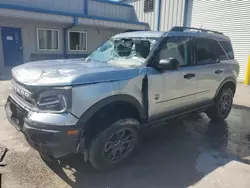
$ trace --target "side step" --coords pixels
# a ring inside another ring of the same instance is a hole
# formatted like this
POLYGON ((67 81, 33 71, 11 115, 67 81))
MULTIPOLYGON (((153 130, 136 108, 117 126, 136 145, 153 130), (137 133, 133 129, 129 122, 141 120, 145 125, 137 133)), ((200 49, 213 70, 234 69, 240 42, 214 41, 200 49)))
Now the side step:
POLYGON ((171 119, 177 118, 179 118, 177 119, 182 118, 192 113, 198 113, 205 112, 207 108, 211 106, 212 104, 213 106, 213 103, 209 103, 211 104, 208 104, 199 108, 193 109, 191 109, 187 111, 183 112, 170 115, 163 118, 147 122, 148 123, 143 124, 143 127, 149 127, 156 126, 156 125, 164 122, 171 119))

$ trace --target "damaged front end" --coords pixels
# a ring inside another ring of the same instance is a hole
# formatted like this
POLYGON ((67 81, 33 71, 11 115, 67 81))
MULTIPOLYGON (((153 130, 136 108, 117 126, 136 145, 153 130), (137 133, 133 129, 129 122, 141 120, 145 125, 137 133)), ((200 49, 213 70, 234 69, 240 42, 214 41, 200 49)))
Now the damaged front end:
POLYGON ((30 87, 20 84, 13 80, 13 89, 11 92, 5 105, 7 117, 10 123, 16 127, 16 129, 24 133, 25 137, 29 144, 41 153, 46 153, 56 158, 72 153, 76 152, 78 136, 80 131, 76 126, 79 119, 69 112, 71 105, 71 87, 38 87, 30 87))

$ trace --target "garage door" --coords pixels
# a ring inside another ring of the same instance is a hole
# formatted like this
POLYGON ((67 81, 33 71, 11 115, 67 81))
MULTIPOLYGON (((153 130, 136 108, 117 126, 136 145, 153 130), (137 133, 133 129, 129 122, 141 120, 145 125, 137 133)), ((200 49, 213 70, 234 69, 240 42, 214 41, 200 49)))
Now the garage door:
POLYGON ((250 1, 243 1, 237 0, 233 1, 217 0, 194 0, 190 1, 189 8, 189 18, 187 23, 193 27, 200 27, 213 30, 219 31, 230 37, 233 45, 235 57, 238 61, 240 65, 240 71, 239 80, 243 80, 244 78, 248 57, 250 54, 250 1))

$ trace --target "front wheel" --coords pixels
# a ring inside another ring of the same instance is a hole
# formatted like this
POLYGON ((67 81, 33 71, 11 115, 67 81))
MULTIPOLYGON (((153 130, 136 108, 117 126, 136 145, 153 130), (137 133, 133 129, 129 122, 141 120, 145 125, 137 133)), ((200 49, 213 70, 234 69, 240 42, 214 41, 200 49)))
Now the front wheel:
POLYGON ((92 165, 97 169, 102 171, 114 168, 121 163, 126 159, 133 154, 139 144, 140 138, 138 127, 139 123, 137 120, 128 118, 117 121, 104 130, 98 133, 96 137, 92 142, 90 146, 89 155, 89 160, 92 165))
POLYGON ((215 100, 215 104, 211 107, 209 108, 207 112, 207 116, 212 120, 217 121, 222 121, 227 118, 231 110, 233 101, 233 93, 231 89, 229 88, 224 88, 226 89, 222 89, 218 95, 215 100))

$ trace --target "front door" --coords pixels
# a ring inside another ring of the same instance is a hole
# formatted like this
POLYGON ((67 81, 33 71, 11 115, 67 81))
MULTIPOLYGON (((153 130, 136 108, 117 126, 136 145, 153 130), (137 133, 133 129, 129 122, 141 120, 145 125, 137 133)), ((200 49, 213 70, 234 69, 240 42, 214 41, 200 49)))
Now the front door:
POLYGON ((4 65, 5 66, 15 66, 23 63, 23 51, 22 42, 21 29, 19 28, 5 27, 1 27, 1 34, 3 47, 4 65))
POLYGON ((188 37, 170 37, 167 41, 162 47, 156 58, 159 63, 159 59, 166 59, 173 58, 177 60, 180 64, 180 68, 177 70, 171 70, 159 71, 153 68, 148 68, 148 96, 149 104, 148 108, 149 112, 149 119, 151 120, 160 118, 170 114, 175 113, 181 112, 187 110, 192 106, 195 101, 196 92, 198 82, 196 76, 193 71, 192 65, 192 60, 191 53, 192 55, 191 39, 188 37))

